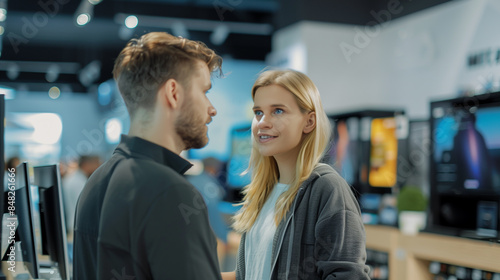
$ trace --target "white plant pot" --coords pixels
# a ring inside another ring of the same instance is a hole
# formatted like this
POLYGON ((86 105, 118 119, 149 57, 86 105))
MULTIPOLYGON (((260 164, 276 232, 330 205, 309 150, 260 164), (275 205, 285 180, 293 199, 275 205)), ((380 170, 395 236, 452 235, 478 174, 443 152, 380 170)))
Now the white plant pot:
POLYGON ((415 235, 421 230, 425 228, 427 215, 426 212, 414 211, 403 211, 399 213, 399 227, 400 231, 404 234, 411 235, 415 235))

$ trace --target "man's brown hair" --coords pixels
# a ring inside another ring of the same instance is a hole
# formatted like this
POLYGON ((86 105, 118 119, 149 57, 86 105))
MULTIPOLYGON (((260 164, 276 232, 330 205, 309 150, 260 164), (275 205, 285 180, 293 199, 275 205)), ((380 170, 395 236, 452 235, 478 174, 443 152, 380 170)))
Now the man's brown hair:
POLYGON ((131 39, 127 45, 121 52, 115 62, 113 74, 131 117, 132 118, 138 107, 149 109, 154 105, 158 90, 168 79, 174 79, 179 82, 183 86, 188 88, 189 86, 187 82, 191 76, 196 62, 198 60, 205 62, 211 72, 217 72, 221 73, 222 58, 211 49, 207 47, 204 43, 174 36, 164 32, 153 32, 144 35, 137 39, 131 39))

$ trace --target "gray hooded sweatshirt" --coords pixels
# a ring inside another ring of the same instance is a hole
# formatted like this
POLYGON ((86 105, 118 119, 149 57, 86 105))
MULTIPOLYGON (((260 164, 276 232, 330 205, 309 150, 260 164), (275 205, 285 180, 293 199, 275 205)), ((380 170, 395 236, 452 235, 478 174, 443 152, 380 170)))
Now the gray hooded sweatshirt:
MULTIPOLYGON (((320 279, 337 280, 346 279, 350 280, 369 279, 369 268, 365 264, 366 259, 365 232, 361 217, 360 207, 354 195, 346 181, 330 166, 325 164, 319 164, 308 179, 302 183, 291 209, 279 224, 274 237, 272 252, 271 280, 280 279, 320 279)), ((237 259, 236 280, 245 280, 245 232, 242 236, 237 259)))

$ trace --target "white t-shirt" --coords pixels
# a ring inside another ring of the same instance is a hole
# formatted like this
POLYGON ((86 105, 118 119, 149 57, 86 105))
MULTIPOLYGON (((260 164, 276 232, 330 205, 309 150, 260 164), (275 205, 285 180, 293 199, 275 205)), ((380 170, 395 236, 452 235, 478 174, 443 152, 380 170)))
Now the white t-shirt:
POLYGON ((272 264, 272 249, 274 236, 276 231, 275 216, 275 206, 279 196, 288 189, 288 185, 286 184, 277 183, 274 187, 258 216, 254 224, 247 234, 245 241, 245 279, 252 280, 266 280, 270 279, 271 268, 272 264))

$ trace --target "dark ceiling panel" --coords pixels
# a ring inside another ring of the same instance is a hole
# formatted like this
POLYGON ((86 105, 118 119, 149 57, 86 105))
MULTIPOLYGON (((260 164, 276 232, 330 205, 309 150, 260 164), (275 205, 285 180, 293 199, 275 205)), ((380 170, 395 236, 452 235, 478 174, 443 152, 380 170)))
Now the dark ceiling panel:
MULTIPOLYGON (((222 24, 245 23, 270 25, 272 31, 302 20, 364 25, 373 23, 374 18, 373 13, 382 11, 390 5, 398 4, 402 9, 397 14, 391 15, 392 19, 413 13, 451 0, 223 0, 104 0, 94 7, 92 22, 82 27, 76 27, 75 22, 75 13, 86 0, 8 0, 8 12, 3 39, 3 49, 0 63, 9 63, 13 61, 30 61, 75 62, 82 68, 91 62, 97 60, 101 62, 101 74, 96 83, 110 79, 114 59, 127 42, 118 35, 123 24, 114 20, 117 14, 131 14, 147 16, 151 18, 201 20, 208 21, 212 25, 222 24)), ((271 50, 271 39, 272 33, 256 35, 230 33, 223 45, 215 45, 210 42, 211 32, 200 30, 189 30, 190 39, 202 41, 222 55, 238 59, 263 60, 271 50)), ((44 73, 20 73, 14 81, 9 78, 6 71, 0 69, 1 84, 13 85, 25 83, 32 83, 40 85, 50 85, 45 79, 44 73)), ((129 34, 135 38, 150 31, 163 31, 173 33, 172 26, 162 24, 145 26, 140 25, 129 34)), ((75 74, 64 74, 56 81, 75 85, 76 90, 85 90, 75 74)))

